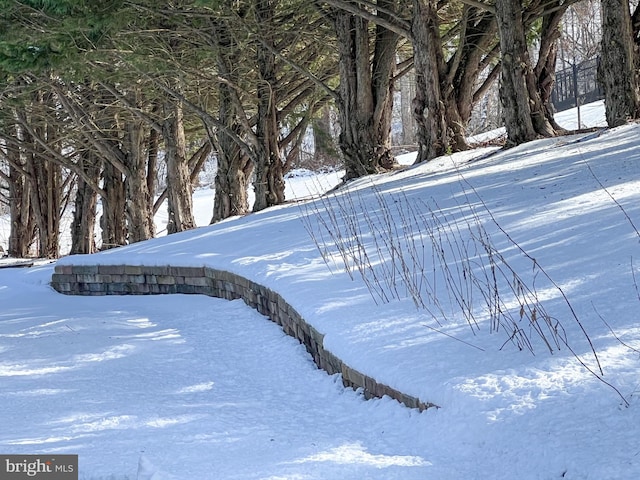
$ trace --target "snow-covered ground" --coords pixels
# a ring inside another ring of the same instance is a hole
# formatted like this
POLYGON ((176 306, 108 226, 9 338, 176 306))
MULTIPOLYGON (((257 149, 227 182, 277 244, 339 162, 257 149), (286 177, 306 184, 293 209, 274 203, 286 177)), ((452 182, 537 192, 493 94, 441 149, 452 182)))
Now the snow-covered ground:
MULTIPOLYGON (((61 263, 209 265, 233 271, 278 291, 325 336, 325 346, 352 367, 402 391, 441 406, 419 413, 388 399, 365 401, 357 392, 343 389, 339 379, 317 370, 301 346, 244 304, 197 296, 119 297, 67 297, 54 293, 48 285, 53 266, 0 270, 0 453, 79 453, 81 479, 526 479, 631 479, 640 476, 640 353, 638 248, 640 233, 640 126, 632 125, 605 132, 538 141, 503 152, 487 149, 458 154, 391 174, 358 180, 330 197, 286 205, 219 224, 94 255, 64 258, 61 263), (489 304, 505 313, 493 316, 481 307, 489 304), (346 257, 351 275, 342 268, 346 257)), ((602 123, 601 105, 588 117, 583 107, 583 122, 602 123)), ((297 197, 308 195, 301 175, 297 197)))

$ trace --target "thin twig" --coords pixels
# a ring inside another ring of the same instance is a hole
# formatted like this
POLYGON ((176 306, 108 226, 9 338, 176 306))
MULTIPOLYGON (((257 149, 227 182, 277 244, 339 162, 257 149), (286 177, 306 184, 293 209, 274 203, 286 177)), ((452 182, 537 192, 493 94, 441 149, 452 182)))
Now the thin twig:
POLYGON ((588 162, 583 158, 582 161, 584 163, 594 179, 602 189, 616 205, 620 209, 635 232, 639 239, 640 237, 640 232, 629 215, 625 209, 615 198, 595 174, 588 162))
POLYGON ((425 327, 438 333, 448 337, 459 342, 483 352, 485 351, 484 349, 476 345, 470 343, 454 336, 436 328, 429 325, 423 324, 425 327))

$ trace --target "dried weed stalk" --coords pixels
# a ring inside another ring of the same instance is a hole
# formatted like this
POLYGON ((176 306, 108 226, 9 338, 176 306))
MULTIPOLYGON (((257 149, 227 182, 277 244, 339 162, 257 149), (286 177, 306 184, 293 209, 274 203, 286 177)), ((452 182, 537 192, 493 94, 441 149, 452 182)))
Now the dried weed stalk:
POLYGON ((460 174, 465 200, 464 204, 449 210, 440 207, 435 200, 411 200, 404 194, 384 194, 373 184, 375 202, 371 202, 358 190, 343 189, 322 197, 314 202, 302 204, 304 226, 329 269, 342 268, 351 278, 360 277, 377 304, 410 297, 416 307, 425 310, 440 326, 461 314, 475 334, 488 319, 491 331, 505 334, 503 348, 507 343, 535 354, 534 337, 551 353, 565 347, 593 375, 617 392, 626 405, 628 401, 614 386, 604 380, 601 363, 592 341, 564 291, 547 273, 502 227, 470 183, 460 174), (548 312, 542 303, 541 294, 543 288, 546 293, 553 290, 569 310, 569 319, 576 324, 589 345, 591 360, 584 360, 571 346, 563 323, 548 312), (498 235, 503 246, 499 249, 493 240, 498 235), (453 312, 443 305, 455 306, 453 312))

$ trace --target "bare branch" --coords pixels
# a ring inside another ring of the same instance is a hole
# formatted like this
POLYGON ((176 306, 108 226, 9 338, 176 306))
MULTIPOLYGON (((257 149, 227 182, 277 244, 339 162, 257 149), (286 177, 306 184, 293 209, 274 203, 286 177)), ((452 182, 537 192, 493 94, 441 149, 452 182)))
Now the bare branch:
POLYGON ((476 0, 462 0, 460 1, 466 5, 467 5, 478 8, 482 10, 484 10, 494 14, 496 13, 494 5, 490 5, 480 1, 476 0))
POLYGON ((354 4, 343 0, 322 0, 322 2, 360 17, 385 28, 397 34, 402 37, 408 38, 412 37, 410 24, 393 12, 366 1, 357 0, 358 3, 365 5, 378 11, 389 17, 391 20, 384 18, 354 4))

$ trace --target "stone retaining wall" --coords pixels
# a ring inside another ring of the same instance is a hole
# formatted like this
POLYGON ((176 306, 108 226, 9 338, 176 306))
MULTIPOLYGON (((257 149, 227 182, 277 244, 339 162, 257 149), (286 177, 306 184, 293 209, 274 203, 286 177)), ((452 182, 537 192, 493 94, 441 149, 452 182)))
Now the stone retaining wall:
POLYGON ((409 407, 422 410, 434 406, 383 384, 368 376, 351 368, 323 347, 323 335, 306 322, 279 294, 264 286, 232 273, 207 267, 139 266, 118 265, 56 265, 51 284, 59 293, 71 295, 138 295, 161 294, 201 294, 230 300, 243 299, 245 303, 281 326, 286 333, 304 344, 317 366, 330 374, 341 373, 344 386, 356 389, 362 388, 366 398, 389 396, 409 407))

